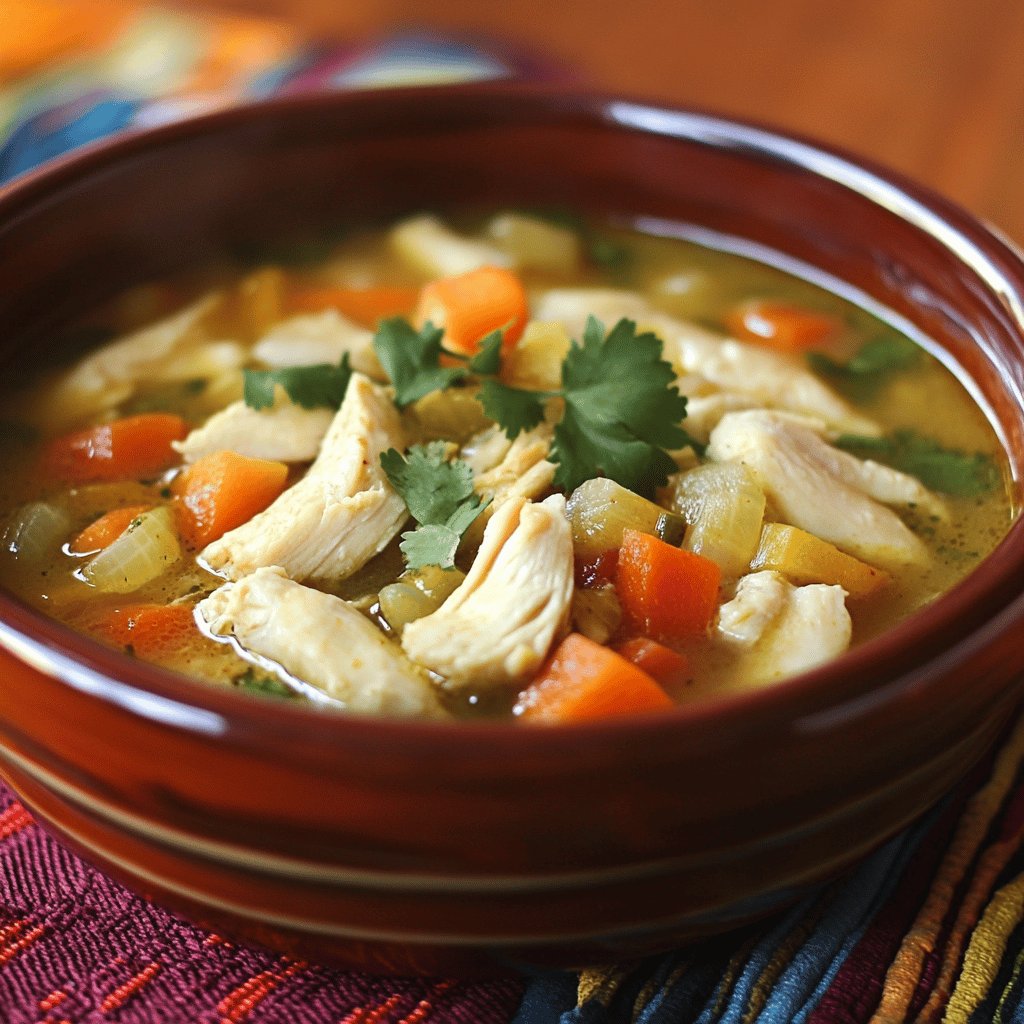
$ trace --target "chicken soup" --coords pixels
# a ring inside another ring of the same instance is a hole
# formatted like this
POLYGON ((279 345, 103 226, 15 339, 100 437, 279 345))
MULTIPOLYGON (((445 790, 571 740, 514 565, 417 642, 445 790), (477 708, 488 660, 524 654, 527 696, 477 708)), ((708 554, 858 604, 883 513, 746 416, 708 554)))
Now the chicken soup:
POLYGON ((1012 520, 1007 464, 997 435, 961 383, 936 357, 883 318, 818 285, 753 259, 682 240, 563 218, 509 212, 453 223, 423 214, 383 230, 354 233, 308 258, 279 260, 243 274, 221 269, 137 289, 90 317, 65 347, 76 358, 6 397, 1 581, 31 605, 128 654, 216 684, 361 713, 427 718, 503 717, 522 723, 571 722, 646 711, 774 683, 823 663, 891 626, 953 585, 995 546, 1012 520))

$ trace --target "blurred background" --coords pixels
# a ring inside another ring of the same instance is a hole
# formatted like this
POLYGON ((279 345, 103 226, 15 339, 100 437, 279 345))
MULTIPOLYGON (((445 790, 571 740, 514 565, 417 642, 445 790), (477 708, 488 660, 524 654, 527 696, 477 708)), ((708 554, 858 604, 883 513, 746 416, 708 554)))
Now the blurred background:
POLYGON ((83 118, 82 96, 108 104, 78 135, 172 115, 187 109, 282 89, 352 86, 391 80, 524 74, 691 105, 769 122, 843 146, 910 174, 1024 240, 1024 7, 1021 0, 644 0, 504 0, 164 0, 159 4, 121 0, 5 0, 0 56, 0 179, 10 177, 45 145, 57 152, 68 138, 41 138, 56 128, 53 117, 25 134, 25 124, 61 103, 77 103, 68 116, 83 118))

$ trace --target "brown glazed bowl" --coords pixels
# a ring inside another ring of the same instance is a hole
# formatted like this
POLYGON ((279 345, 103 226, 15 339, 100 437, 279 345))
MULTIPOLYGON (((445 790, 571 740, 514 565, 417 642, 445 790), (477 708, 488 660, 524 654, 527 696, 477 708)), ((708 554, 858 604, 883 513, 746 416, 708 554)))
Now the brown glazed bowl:
MULTIPOLYGON (((528 728, 497 724, 414 724, 317 712, 216 690, 121 656, 0 595, 0 770, 41 820, 71 847, 148 896, 215 928, 301 955, 387 972, 494 973, 529 965, 581 965, 655 951, 768 913, 855 861, 939 800, 989 747, 1021 696, 1024 527, 1018 520, 993 555, 951 592, 884 635, 818 670, 761 690, 681 707, 661 715, 573 727, 528 728)), ((621 100, 498 85, 308 97, 233 109, 98 145, 0 192, 0 369, 60 359, 51 339, 77 313, 123 288, 237 249, 348 222, 461 205, 572 206, 635 220, 642 217, 742 239, 828 273, 931 335, 971 382, 1007 444, 1018 494, 1024 459, 1024 264, 1010 245, 951 204, 873 167, 792 137, 701 113, 663 109, 621 100)))

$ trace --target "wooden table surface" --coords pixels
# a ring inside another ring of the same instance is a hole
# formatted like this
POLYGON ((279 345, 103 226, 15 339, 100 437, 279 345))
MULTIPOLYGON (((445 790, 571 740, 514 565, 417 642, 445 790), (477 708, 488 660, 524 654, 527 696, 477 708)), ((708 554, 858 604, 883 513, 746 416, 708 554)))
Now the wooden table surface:
POLYGON ((185 3, 273 13, 294 20, 314 35, 344 38, 412 27, 489 34, 573 65, 596 86, 767 121, 836 143, 898 169, 952 197, 1024 243, 1024 0, 631 0, 379 0, 179 0, 185 3))

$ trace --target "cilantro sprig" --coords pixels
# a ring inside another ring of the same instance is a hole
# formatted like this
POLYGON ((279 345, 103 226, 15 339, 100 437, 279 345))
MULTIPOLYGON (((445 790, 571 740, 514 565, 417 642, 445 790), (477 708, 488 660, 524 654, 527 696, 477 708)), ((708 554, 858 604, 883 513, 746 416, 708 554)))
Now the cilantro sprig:
POLYGON ((461 537, 487 505, 473 489, 473 472, 468 464, 458 459, 447 461, 445 442, 436 441, 423 445, 413 445, 405 456, 392 448, 380 455, 380 463, 396 492, 403 498, 410 513, 419 525, 414 530, 403 532, 400 547, 410 568, 436 565, 446 569, 452 567, 461 537))
POLYGON ((500 369, 500 354, 502 346, 502 331, 494 331, 481 341, 478 352, 473 357, 445 349, 442 344, 444 330, 427 322, 418 332, 404 318, 397 317, 382 321, 374 338, 374 349, 395 390, 395 403, 401 409, 436 390, 443 390, 465 380, 470 373, 483 375, 496 374, 500 369), (464 363, 460 366, 442 366, 442 355, 464 363))
POLYGON ((347 352, 338 365, 322 364, 288 367, 271 370, 244 369, 243 374, 243 395, 245 403, 253 409, 261 410, 273 407, 275 386, 280 385, 292 401, 306 409, 323 408, 338 409, 343 401, 352 372, 347 352))
POLYGON ((574 342, 563 363, 560 390, 544 392, 515 389, 494 380, 485 381, 479 394, 486 414, 500 425, 510 439, 542 422, 547 399, 560 396, 564 403, 562 418, 555 428, 552 459, 557 465, 554 483, 569 492, 587 479, 603 474, 639 494, 649 496, 678 468, 667 452, 692 442, 680 424, 686 414, 686 399, 675 386, 676 372, 662 357, 662 342, 652 333, 637 333, 636 323, 622 318, 606 335, 602 323, 591 315, 587 322, 581 344, 574 342))
POLYGON ((835 442, 836 446, 861 458, 875 460, 916 477, 928 488, 956 496, 972 497, 990 492, 998 486, 1000 478, 998 466, 990 456, 980 452, 970 453, 954 449, 947 449, 934 440, 909 429, 902 429, 882 438, 843 434, 835 442))

